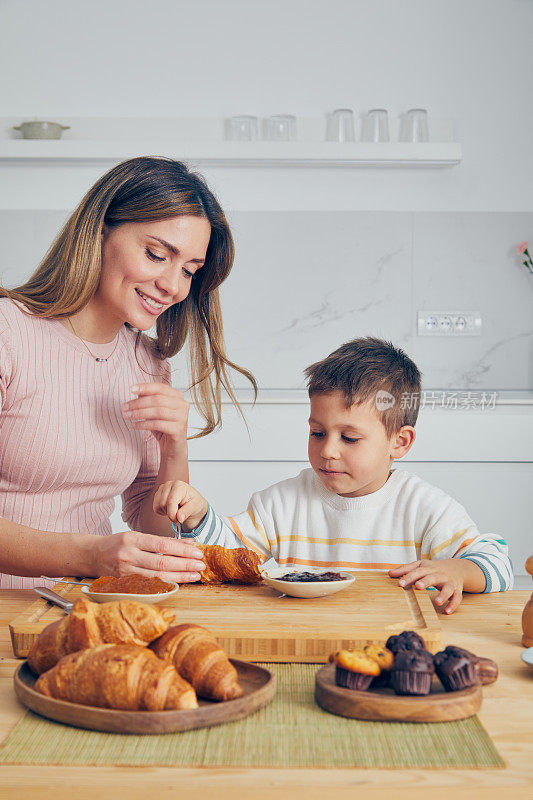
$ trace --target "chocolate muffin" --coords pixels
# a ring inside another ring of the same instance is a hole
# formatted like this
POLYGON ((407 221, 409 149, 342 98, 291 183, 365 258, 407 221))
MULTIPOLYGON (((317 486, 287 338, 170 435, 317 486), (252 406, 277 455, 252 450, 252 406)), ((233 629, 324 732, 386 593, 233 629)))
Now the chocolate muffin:
POLYGON ((493 683, 497 680, 499 672, 497 663, 493 660, 485 657, 481 657, 463 648, 457 646, 453 646, 456 654, 462 654, 472 659, 474 663, 474 666, 477 682, 483 685, 487 685, 493 683))
POLYGON ((418 648, 413 650, 400 649, 395 655, 391 673, 391 681, 394 691, 400 695, 429 695, 433 675, 435 671, 432 655, 423 649, 418 648))
POLYGON ((473 654, 459 647, 452 645, 448 645, 445 649, 434 656, 434 662, 435 670, 443 686, 446 691, 455 691, 467 688, 479 683, 476 667, 477 657, 473 654))
POLYGON ((400 650, 406 650, 410 651, 415 650, 425 650, 425 643, 421 636, 413 631, 404 631, 398 635, 390 636, 386 643, 386 648, 396 654, 400 650))

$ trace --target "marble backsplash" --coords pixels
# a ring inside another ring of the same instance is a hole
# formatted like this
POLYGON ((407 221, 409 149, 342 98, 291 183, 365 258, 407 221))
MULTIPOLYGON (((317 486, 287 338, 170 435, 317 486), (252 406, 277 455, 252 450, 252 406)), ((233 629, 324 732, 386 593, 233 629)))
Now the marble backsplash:
MULTIPOLYGON (((533 388, 533 276, 528 275, 516 255, 515 244, 533 237, 533 213, 429 213, 340 211, 336 212, 234 212, 228 214, 236 242, 236 258, 233 271, 221 290, 227 347, 231 359, 253 371, 262 388, 302 388, 302 369, 352 337, 367 335, 386 337, 404 348, 423 371, 424 387, 527 390, 533 388), (482 334, 477 337, 438 338, 418 337, 416 320, 418 310, 482 312, 482 334)), ((1 260, 0 281, 9 288, 25 280, 36 267, 66 217, 66 211, 5 211, 0 211, 1 260)), ((174 385, 184 385, 186 381, 182 358, 175 358, 174 385)))

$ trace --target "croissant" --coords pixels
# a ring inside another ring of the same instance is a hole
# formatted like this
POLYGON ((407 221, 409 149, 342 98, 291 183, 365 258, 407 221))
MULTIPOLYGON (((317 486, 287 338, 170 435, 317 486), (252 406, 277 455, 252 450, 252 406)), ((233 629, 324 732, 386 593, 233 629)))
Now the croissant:
POLYGON ((193 687, 179 675, 171 664, 160 659, 149 649, 136 645, 104 644, 64 656, 54 667, 40 676, 34 688, 46 696, 81 704, 105 708, 154 711, 174 709, 191 709, 199 707, 193 687))
POLYGON ((70 613, 61 619, 47 626, 41 633, 30 649, 28 663, 31 669, 38 674, 45 672, 55 665, 64 655, 106 643, 146 645, 162 634, 174 622, 174 612, 168 609, 133 601, 112 602, 101 604, 92 602, 84 597, 76 601, 70 613))
POLYGON ((202 571, 200 580, 202 584, 220 584, 226 582, 235 582, 247 584, 259 583, 262 578, 258 568, 261 560, 255 552, 246 548, 229 549, 218 545, 194 544, 202 550, 202 559, 206 565, 206 569, 202 571))
POLYGON ((183 624, 170 628, 160 637, 149 646, 159 658, 171 662, 183 679, 191 683, 198 695, 205 698, 219 701, 235 699, 244 693, 238 683, 237 671, 218 644, 216 638, 207 630, 199 625, 183 624))

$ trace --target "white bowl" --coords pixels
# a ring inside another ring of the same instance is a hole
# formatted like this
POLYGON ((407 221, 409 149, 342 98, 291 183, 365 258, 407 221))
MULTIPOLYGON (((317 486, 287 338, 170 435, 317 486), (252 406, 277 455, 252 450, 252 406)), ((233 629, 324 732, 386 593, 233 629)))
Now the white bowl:
POLYGON ((521 656, 522 660, 526 663, 533 669, 533 647, 530 647, 522 652, 521 656))
POLYGON ((355 576, 349 572, 338 570, 333 567, 328 569, 318 568, 295 568, 290 565, 286 567, 276 567, 268 568, 261 573, 265 583, 283 594, 304 599, 321 597, 336 593, 352 585, 355 580, 355 576), (279 579, 282 575, 292 572, 310 572, 317 575, 332 571, 338 572, 345 580, 321 582, 291 582, 279 579))
POLYGON ((62 135, 63 130, 68 130, 71 126, 66 126, 59 123, 46 121, 35 120, 23 122, 20 126, 13 126, 13 129, 21 132, 23 139, 60 139, 62 135))
POLYGON ((159 604, 174 595, 179 590, 179 585, 166 580, 174 586, 172 590, 164 593, 154 594, 108 593, 110 592, 91 592, 87 584, 81 585, 81 591, 92 600, 102 603, 107 602, 132 600, 148 604, 159 604))

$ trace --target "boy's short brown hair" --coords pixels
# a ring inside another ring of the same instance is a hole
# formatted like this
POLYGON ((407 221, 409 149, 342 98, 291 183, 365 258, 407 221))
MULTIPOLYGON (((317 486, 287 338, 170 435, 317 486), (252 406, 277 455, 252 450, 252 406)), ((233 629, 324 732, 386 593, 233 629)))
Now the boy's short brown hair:
POLYGON ((309 396, 341 390, 345 398, 347 407, 362 404, 372 399, 389 438, 404 425, 414 426, 417 420, 421 391, 421 373, 406 353, 389 342, 372 337, 354 339, 344 344, 321 361, 314 363, 305 369, 308 385, 309 396))

